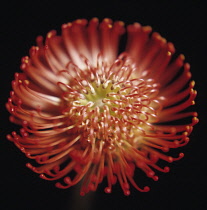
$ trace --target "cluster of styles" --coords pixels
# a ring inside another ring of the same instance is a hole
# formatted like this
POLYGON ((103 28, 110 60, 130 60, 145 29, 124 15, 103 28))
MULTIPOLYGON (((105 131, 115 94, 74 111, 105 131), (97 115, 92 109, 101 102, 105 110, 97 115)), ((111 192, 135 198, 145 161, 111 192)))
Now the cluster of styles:
POLYGON ((130 185, 143 192, 147 192, 150 188, 137 183, 135 169, 141 170, 150 178, 157 181, 156 171, 169 172, 169 166, 162 167, 159 163, 164 161, 171 162, 180 159, 184 156, 183 152, 171 157, 168 150, 186 145, 189 141, 189 136, 198 120, 197 115, 191 107, 195 102, 196 92, 193 88, 195 83, 191 80, 190 65, 184 61, 184 55, 174 56, 175 49, 172 43, 168 42, 158 32, 152 32, 151 26, 141 26, 138 22, 125 27, 123 22, 106 19, 99 23, 98 18, 94 18, 89 21, 81 19, 63 25, 61 35, 57 35, 55 31, 49 32, 45 40, 41 37, 37 37, 37 46, 33 46, 30 50, 29 55, 22 58, 21 73, 16 73, 12 86, 12 90, 6 106, 11 115, 10 119, 13 123, 21 125, 20 131, 7 136, 28 158, 35 160, 27 164, 30 169, 39 174, 41 178, 48 180, 58 180, 56 186, 60 188, 67 188, 82 182, 80 194, 83 195, 90 191, 95 191, 104 178, 107 180, 106 193, 112 193, 112 185, 119 183, 125 195, 130 195, 130 185), (119 53, 119 46, 126 31, 127 38, 124 52, 119 53))

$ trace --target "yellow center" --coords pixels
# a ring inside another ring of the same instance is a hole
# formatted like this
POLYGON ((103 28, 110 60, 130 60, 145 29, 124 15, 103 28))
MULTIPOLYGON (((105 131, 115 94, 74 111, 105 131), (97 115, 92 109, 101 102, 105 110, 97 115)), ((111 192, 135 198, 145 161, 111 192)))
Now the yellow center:
POLYGON ((84 98, 77 101, 75 101, 75 105, 79 105, 88 106, 90 107, 90 110, 92 110, 97 107, 99 107, 101 113, 102 111, 103 113, 103 106, 107 104, 108 106, 109 104, 108 102, 112 100, 117 99, 117 94, 120 89, 120 87, 113 87, 115 86, 111 83, 113 82, 109 80, 103 84, 97 85, 97 83, 93 82, 86 87, 86 93, 83 94, 84 98))

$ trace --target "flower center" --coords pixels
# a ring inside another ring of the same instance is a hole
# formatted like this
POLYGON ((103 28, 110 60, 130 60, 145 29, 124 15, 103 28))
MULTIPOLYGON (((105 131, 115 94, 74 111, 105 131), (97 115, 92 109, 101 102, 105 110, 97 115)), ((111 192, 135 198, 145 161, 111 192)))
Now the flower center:
POLYGON ((105 103, 109 100, 112 100, 113 98, 114 97, 110 96, 112 93, 116 94, 120 88, 121 87, 116 87, 114 90, 114 87, 112 83, 113 82, 109 80, 102 84, 97 84, 96 82, 92 82, 91 84, 86 85, 86 92, 84 95, 83 93, 84 99, 79 99, 79 100, 75 102, 75 105, 79 104, 81 107, 82 105, 84 106, 88 105, 91 109, 89 110, 92 110, 96 108, 97 107, 99 107, 101 113, 102 111, 103 113, 103 106, 107 104, 105 103))
POLYGON ((158 91, 158 87, 152 79, 146 80, 131 77, 133 70, 132 65, 128 65, 122 58, 117 61, 111 67, 103 65, 97 69, 90 66, 85 70, 74 68, 74 72, 69 73, 69 85, 61 83, 60 86, 64 91, 63 98, 65 102, 64 114, 68 115, 69 122, 69 126, 74 126, 74 132, 79 132, 84 133, 84 140, 95 143, 102 141, 109 148, 116 148, 118 143, 119 144, 124 141, 132 145, 138 146, 140 136, 145 136, 147 131, 153 130, 151 123, 157 120, 157 112, 160 108, 159 103, 156 99, 158 91), (73 73, 73 78, 70 77, 73 73))

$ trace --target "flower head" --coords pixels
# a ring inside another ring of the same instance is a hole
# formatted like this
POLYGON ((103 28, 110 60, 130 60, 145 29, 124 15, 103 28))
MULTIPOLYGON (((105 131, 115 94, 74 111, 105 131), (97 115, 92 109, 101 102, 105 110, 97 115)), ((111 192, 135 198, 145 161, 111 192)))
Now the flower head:
POLYGON ((139 168, 149 177, 157 181, 156 171, 169 172, 169 167, 159 167, 159 160, 172 162, 183 157, 183 152, 176 157, 169 156, 167 152, 172 148, 177 148, 185 145, 190 141, 188 137, 197 121, 197 113, 188 108, 194 104, 196 92, 193 88, 195 83, 191 80, 190 65, 184 62, 184 55, 172 58, 175 51, 173 44, 168 42, 148 26, 143 27, 137 23, 130 25, 125 29, 123 22, 119 21, 113 23, 110 19, 104 19, 101 23, 95 18, 88 22, 83 19, 62 25, 62 34, 57 36, 55 30, 48 33, 45 42, 42 37, 37 37, 37 46, 31 48, 30 55, 22 58, 21 68, 23 72, 15 74, 15 78, 12 84, 13 90, 6 106, 11 115, 10 120, 14 123, 21 125, 20 134, 13 132, 7 137, 30 158, 36 160, 38 165, 26 164, 30 169, 39 174, 41 178, 48 180, 59 180, 55 185, 60 188, 67 188, 75 185, 82 180, 81 195, 97 189, 99 183, 106 177, 108 184, 104 191, 110 193, 114 184, 118 182, 126 195, 130 195, 130 184, 140 191, 148 191, 150 187, 140 187, 134 177, 135 168, 139 168), (119 42, 126 29, 128 35, 125 51, 119 54, 119 42))

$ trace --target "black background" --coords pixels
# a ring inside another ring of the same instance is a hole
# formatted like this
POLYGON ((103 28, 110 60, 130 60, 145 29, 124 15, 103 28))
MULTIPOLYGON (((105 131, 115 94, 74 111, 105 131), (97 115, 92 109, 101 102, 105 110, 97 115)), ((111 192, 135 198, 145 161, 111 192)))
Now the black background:
POLYGON ((43 1, 28 1, 24 3, 17 2, 1 4, 1 12, 0 25, 1 33, 0 80, 1 101, 0 116, 1 131, 0 144, 0 209, 11 210, 41 210, 45 209, 58 210, 85 210, 89 209, 96 210, 114 209, 147 210, 155 209, 164 210, 178 209, 179 210, 198 210, 207 209, 206 189, 207 187, 206 180, 207 176, 206 163, 206 140, 205 125, 207 121, 205 112, 207 91, 206 85, 207 81, 206 76, 206 60, 207 56, 206 49, 206 8, 206 0, 172 1, 140 1, 136 0, 120 1, 97 1, 93 2, 76 0, 72 1, 67 1, 43 1), (189 144, 183 150, 185 156, 181 161, 171 164, 171 172, 167 174, 161 174, 159 182, 149 182, 151 186, 151 191, 147 193, 141 193, 133 189, 129 197, 124 196, 118 185, 111 195, 103 193, 104 185, 100 186, 97 192, 91 194, 84 197, 78 195, 78 188, 73 188, 65 190, 56 189, 53 183, 39 179, 37 175, 24 166, 28 160, 12 143, 6 140, 6 134, 10 133, 17 127, 8 121, 9 115, 4 107, 8 97, 14 73, 19 71, 20 60, 22 56, 28 55, 28 51, 31 46, 35 44, 35 38, 39 35, 45 36, 48 31, 55 29, 59 31, 62 24, 80 18, 85 18, 89 19, 93 17, 98 17, 101 21, 105 16, 116 20, 121 20, 128 24, 136 21, 144 25, 151 25, 154 31, 157 31, 169 41, 174 43, 178 52, 183 53, 186 57, 186 61, 191 63, 191 68, 198 92, 197 103, 196 107, 199 113, 200 123, 196 125, 189 144))

